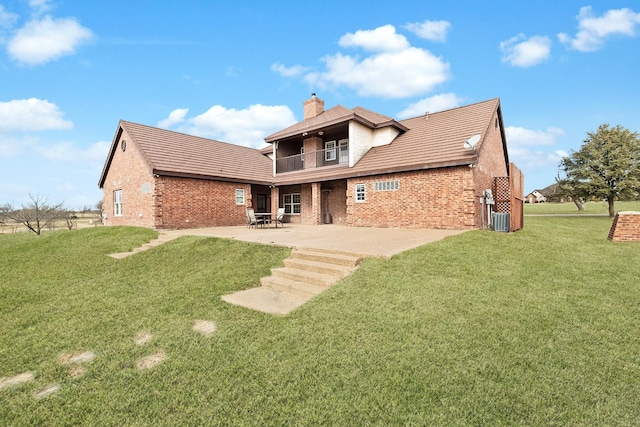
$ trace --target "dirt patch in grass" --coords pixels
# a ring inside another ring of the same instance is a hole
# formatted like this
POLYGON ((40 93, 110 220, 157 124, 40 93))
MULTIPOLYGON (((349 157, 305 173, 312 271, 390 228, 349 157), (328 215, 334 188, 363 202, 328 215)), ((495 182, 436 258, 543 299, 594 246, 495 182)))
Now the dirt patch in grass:
POLYGON ((152 340, 153 336, 151 333, 145 332, 139 332, 134 338, 134 340, 135 344, 140 346, 144 345, 148 343, 152 340))
POLYGON ((79 378, 85 375, 86 371, 85 367, 81 365, 75 365, 70 368, 69 373, 70 376, 75 379, 79 378))
POLYGON ((3 388, 21 384, 34 380, 34 375, 30 372, 26 372, 9 377, 4 377, 0 378, 0 389, 4 389, 3 388))
POLYGON ((166 353, 161 350, 153 354, 142 358, 138 360, 137 365, 138 370, 144 370, 151 369, 155 367, 161 363, 166 359, 166 353))
POLYGON ((60 387, 57 383, 52 385, 48 386, 39 390, 34 393, 34 397, 38 399, 41 399, 46 397, 56 392, 60 389, 60 387))
POLYGON ((95 357, 94 353, 90 351, 82 351, 84 352, 65 353, 59 357, 59 362, 64 365, 69 364, 84 363, 92 361, 95 357))
POLYGON ((193 330, 202 334, 208 337, 214 334, 216 330, 216 325, 213 321, 201 320, 197 320, 193 326, 193 330))

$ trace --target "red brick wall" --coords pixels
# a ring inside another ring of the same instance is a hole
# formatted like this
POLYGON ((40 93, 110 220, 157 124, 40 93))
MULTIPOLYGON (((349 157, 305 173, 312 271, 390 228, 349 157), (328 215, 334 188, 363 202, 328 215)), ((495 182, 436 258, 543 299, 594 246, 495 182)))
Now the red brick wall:
POLYGON ((251 186, 247 184, 232 183, 217 181, 170 177, 158 177, 157 182, 156 204, 157 208, 155 228, 187 228, 221 226, 246 225, 246 205, 237 205, 235 198, 235 189, 245 189, 245 204, 249 204, 251 197, 251 186))
POLYGON ((619 212, 614 219, 609 234, 608 239, 617 242, 640 242, 640 212, 619 212))
POLYGON ((293 215, 289 216, 291 222, 295 223, 310 224, 314 224, 313 207, 312 205, 313 201, 313 197, 312 184, 302 184, 300 192, 301 194, 301 215, 293 215))
MULTIPOLYGON (((341 180, 337 181, 333 181, 323 185, 322 198, 323 196, 323 214, 325 211, 325 205, 328 211, 331 215, 333 224, 337 224, 346 225, 347 221, 347 207, 346 202, 347 184, 347 180, 341 180), (326 188, 330 188, 328 192, 326 188)), ((324 223, 324 218, 322 218, 322 222, 324 223)))
POLYGON ((475 214, 472 169, 466 166, 446 168, 423 171, 402 173, 363 178, 348 179, 347 187, 347 224, 354 226, 467 229, 475 227, 475 214), (374 191, 374 181, 392 181, 399 180, 399 190, 374 191), (366 202, 355 202, 355 184, 366 184, 366 202))
POLYGON ((476 228, 481 227, 480 204, 480 198, 484 190, 493 188, 493 177, 504 177, 508 176, 506 161, 503 150, 502 139, 499 123, 496 127, 496 120, 498 120, 497 110, 493 116, 482 143, 477 147, 478 155, 478 160, 473 169, 474 189, 474 203, 476 207, 476 212, 474 218, 474 223, 476 228))
POLYGON ((154 179, 149 168, 143 159, 138 149, 126 132, 123 132, 115 152, 103 186, 103 210, 107 215, 106 225, 131 225, 152 228, 154 224, 154 179), (113 194, 115 190, 122 190, 123 208, 122 206, 122 216, 114 216, 114 203, 113 194), (121 148, 121 140, 126 140, 126 148, 124 152, 121 148))

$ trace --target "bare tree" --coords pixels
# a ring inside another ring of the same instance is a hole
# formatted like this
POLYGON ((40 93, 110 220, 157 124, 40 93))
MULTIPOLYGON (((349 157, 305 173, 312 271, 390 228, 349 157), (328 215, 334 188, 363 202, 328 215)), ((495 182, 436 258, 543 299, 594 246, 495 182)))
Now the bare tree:
POLYGON ((4 205, 0 206, 0 227, 6 225, 7 217, 7 213, 11 210, 10 205, 4 205))
POLYGON ((11 219, 22 224, 37 235, 40 235, 43 228, 51 227, 55 221, 63 216, 64 210, 62 203, 55 205, 49 205, 44 197, 37 195, 29 194, 30 202, 27 206, 23 205, 21 209, 15 210, 10 208, 5 215, 7 219, 11 219))
POLYGON ((68 229, 71 230, 74 228, 77 228, 78 217, 74 211, 66 211, 64 212, 64 216, 63 218, 65 222, 68 229))

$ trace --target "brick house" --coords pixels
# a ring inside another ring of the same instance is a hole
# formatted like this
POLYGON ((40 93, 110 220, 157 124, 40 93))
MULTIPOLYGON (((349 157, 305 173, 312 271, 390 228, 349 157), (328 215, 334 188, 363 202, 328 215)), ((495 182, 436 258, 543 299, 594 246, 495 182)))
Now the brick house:
POLYGON ((333 223, 354 226, 468 229, 479 228, 486 224, 483 200, 486 190, 492 188, 494 178, 508 176, 510 168, 499 98, 470 105, 399 121, 360 107, 349 109, 339 105, 325 111, 323 101, 315 96, 304 102, 304 117, 302 121, 264 138, 269 147, 259 150, 123 121, 119 123, 99 181, 99 187, 103 189, 103 203, 107 225, 135 225, 154 228, 179 228, 236 225, 246 224, 245 207, 252 207, 258 212, 275 212, 280 206, 285 208, 288 222, 307 224, 333 223))

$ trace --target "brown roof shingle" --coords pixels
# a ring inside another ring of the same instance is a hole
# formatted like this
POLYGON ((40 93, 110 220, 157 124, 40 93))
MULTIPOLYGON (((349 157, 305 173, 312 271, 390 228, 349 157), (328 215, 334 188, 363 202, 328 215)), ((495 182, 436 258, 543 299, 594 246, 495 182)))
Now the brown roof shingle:
MULTIPOLYGON (((468 164, 474 161, 476 154, 472 149, 464 147, 464 142, 474 135, 480 135, 482 141, 489 126, 494 113, 499 106, 499 98, 401 121, 409 130, 393 140, 391 144, 372 148, 353 168, 354 172, 393 170, 413 170, 460 164, 468 164)), ((481 147, 477 145, 476 152, 481 147)))
POLYGON ((500 106, 499 97, 487 101, 400 121, 407 131, 399 135, 390 144, 371 148, 354 167, 350 168, 344 165, 312 169, 284 174, 279 174, 275 180, 279 184, 305 183, 352 177, 463 165, 475 162, 484 136, 490 125, 493 115, 500 106), (476 147, 476 151, 464 147, 464 142, 474 135, 481 135, 481 141, 476 147))
POLYGON ((405 130, 403 126, 390 117, 379 114, 361 107, 357 107, 352 110, 339 105, 323 112, 317 116, 297 123, 291 126, 266 137, 265 141, 269 143, 280 140, 306 132, 311 132, 315 130, 351 120, 355 120, 364 124, 371 128, 382 126, 395 126, 401 130, 405 130))
MULTIPOLYGON (((171 131, 125 121, 120 121, 118 129, 123 128, 130 136, 132 140, 139 148, 145 160, 154 173, 159 175, 180 176, 210 179, 217 179, 250 183, 269 183, 273 181, 272 173, 273 169, 272 161, 255 149, 171 131)), ((118 131, 99 183, 102 188, 112 153, 114 145, 118 144, 118 131)))
MULTIPOLYGON (((370 123, 372 127, 391 125, 403 131, 390 144, 371 148, 353 168, 341 165, 309 169, 272 176, 273 166, 272 160, 264 154, 267 150, 259 150, 124 121, 120 122, 118 129, 125 129, 140 149, 148 165, 156 174, 266 184, 274 182, 279 185, 316 182, 336 179, 470 164, 477 160, 477 155, 495 112, 500 115, 500 99, 496 98, 490 100, 397 122, 391 118, 359 107, 350 110, 341 106, 334 107, 313 118, 296 124, 266 138, 273 141, 303 132, 355 118, 370 123), (475 151, 464 147, 464 142, 474 135, 482 135, 475 151)), ((119 137, 117 132, 99 182, 102 188, 119 137)), ((505 145, 505 162, 509 163, 505 145)))

